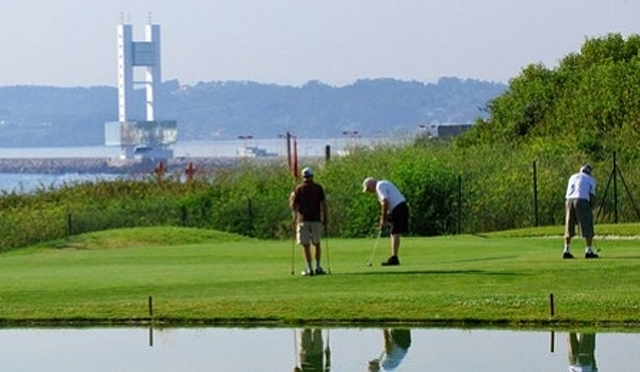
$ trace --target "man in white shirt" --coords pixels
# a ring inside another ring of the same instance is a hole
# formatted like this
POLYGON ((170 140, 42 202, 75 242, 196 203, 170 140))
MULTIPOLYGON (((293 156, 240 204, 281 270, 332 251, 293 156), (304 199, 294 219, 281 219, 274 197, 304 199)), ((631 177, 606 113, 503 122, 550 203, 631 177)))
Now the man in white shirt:
POLYGON ((389 371, 397 369, 407 354, 411 343, 411 334, 409 329, 384 329, 383 332, 385 345, 384 350, 378 359, 371 360, 368 364, 368 368, 370 372, 376 372, 382 369, 389 371))
POLYGON ((586 240, 585 258, 598 258, 598 256, 593 250, 594 225, 592 209, 595 204, 595 194, 596 180, 591 176, 592 168, 588 165, 583 165, 578 173, 573 174, 569 179, 566 194, 566 217, 563 258, 568 259, 573 258, 570 248, 571 239, 575 234, 575 225, 579 225, 581 234, 586 240))
POLYGON ((393 266, 401 264, 398 256, 400 245, 401 233, 408 233, 408 227, 409 209, 407 204, 405 198, 395 185, 389 181, 385 180, 378 180, 372 177, 367 177, 363 182, 363 192, 375 193, 381 205, 381 213, 379 227, 381 229, 390 223, 391 228, 391 257, 381 265, 385 266, 393 266))

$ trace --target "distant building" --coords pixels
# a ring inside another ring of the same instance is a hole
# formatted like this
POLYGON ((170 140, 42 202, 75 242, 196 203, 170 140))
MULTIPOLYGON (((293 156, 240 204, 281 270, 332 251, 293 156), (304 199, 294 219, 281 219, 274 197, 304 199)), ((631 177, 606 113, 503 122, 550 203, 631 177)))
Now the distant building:
POLYGON ((458 136, 466 131, 471 128, 474 124, 465 124, 443 123, 435 124, 418 125, 421 130, 420 135, 425 135, 429 138, 436 138, 445 139, 454 137, 458 136))
POLYGON ((273 153, 269 152, 264 148, 260 148, 256 146, 244 146, 242 147, 238 147, 236 153, 237 156, 242 157, 277 157, 278 155, 277 153, 273 153))
POLYGON ((155 113, 155 99, 161 83, 161 59, 160 26, 149 23, 145 28, 145 41, 133 42, 132 25, 120 23, 117 28, 118 92, 118 122, 105 122, 105 145, 121 145, 121 159, 145 158, 152 159, 168 159, 173 157, 173 151, 172 147, 177 141, 177 122, 172 120, 157 120, 155 113), (131 117, 131 107, 133 106, 134 88, 136 84, 143 86, 145 90, 145 119, 131 117), (142 81, 135 81, 134 67, 143 67, 144 75, 142 81))

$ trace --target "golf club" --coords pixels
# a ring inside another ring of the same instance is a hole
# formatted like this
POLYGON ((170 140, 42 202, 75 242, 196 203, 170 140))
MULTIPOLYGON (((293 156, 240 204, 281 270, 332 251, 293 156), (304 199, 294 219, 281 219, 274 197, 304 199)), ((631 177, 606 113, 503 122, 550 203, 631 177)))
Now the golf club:
POLYGON ((294 358, 295 362, 295 366, 294 371, 296 371, 301 370, 300 366, 298 350, 297 330, 294 327, 293 332, 293 339, 294 337, 293 344, 294 358))
POLYGON ((330 257, 329 242, 329 238, 328 233, 326 227, 325 229, 325 244, 327 260, 327 273, 330 274, 331 274, 331 264, 330 257))
POLYGON ((294 275, 295 271, 295 250, 297 225, 296 222, 296 217, 294 213, 292 213, 293 218, 292 221, 292 227, 291 248, 291 275, 294 275))
POLYGON ((295 240, 292 240, 291 249, 291 275, 294 275, 295 271, 295 240))
POLYGON ((330 336, 329 329, 327 329, 326 336, 325 358, 325 363, 324 368, 325 366, 326 371, 330 371, 331 361, 330 338, 330 336))
POLYGON ((368 262, 367 261, 366 266, 371 267, 373 259, 374 259, 375 253, 379 244, 382 232, 382 229, 378 229, 378 233, 376 241, 370 258, 368 262))

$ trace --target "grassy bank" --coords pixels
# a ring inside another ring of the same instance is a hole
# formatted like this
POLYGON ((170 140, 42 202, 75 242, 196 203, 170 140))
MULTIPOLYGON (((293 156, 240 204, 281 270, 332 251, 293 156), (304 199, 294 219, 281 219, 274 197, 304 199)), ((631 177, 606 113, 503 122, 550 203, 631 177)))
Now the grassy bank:
POLYGON ((382 237, 373 267, 365 266, 375 245, 375 237, 360 239, 329 239, 324 264, 333 274, 320 277, 302 277, 299 273, 302 268, 299 248, 295 247, 295 276, 291 272, 292 241, 264 241, 204 230, 177 228, 137 228, 86 234, 42 245, 0 254, 0 321, 7 325, 76 323, 117 324, 156 322, 166 324, 262 323, 293 324, 313 322, 334 323, 360 323, 403 322, 415 324, 472 325, 484 324, 515 325, 640 326, 640 291, 636 290, 640 279, 640 246, 633 236, 639 225, 597 226, 598 233, 617 236, 597 241, 601 256, 599 260, 584 260, 581 256, 584 240, 578 239, 574 244, 575 260, 561 260, 561 227, 523 230, 483 235, 428 238, 405 238, 401 254, 402 266, 389 268, 378 266, 388 253, 388 240, 382 237), (550 312, 550 293, 554 299, 554 316, 550 312), (149 296, 153 301, 150 315, 149 296))

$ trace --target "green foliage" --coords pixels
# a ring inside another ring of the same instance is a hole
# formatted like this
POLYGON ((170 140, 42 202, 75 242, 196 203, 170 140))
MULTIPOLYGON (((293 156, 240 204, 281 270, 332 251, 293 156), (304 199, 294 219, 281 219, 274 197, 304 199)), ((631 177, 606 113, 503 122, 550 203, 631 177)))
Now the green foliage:
POLYGON ((32 194, 10 194, 0 198, 0 219, 2 226, 0 233, 0 251, 48 240, 58 239, 72 234, 123 227, 162 225, 180 225, 180 208, 183 191, 194 186, 183 184, 169 179, 158 182, 152 180, 144 181, 125 180, 90 182, 75 184, 68 184, 53 190, 39 190, 32 194))
POLYGON ((279 164, 256 165, 246 164, 238 169, 225 170, 218 173, 213 181, 205 203, 211 203, 210 220, 210 226, 220 230, 265 238, 281 238, 283 221, 291 220, 291 213, 288 206, 288 197, 293 188, 293 183, 287 168, 279 164))
POLYGON ((603 222, 615 220, 616 211, 627 221, 640 219, 636 206, 635 193, 639 185, 637 160, 640 154, 636 146, 640 137, 640 35, 629 36, 626 40, 617 34, 586 40, 579 53, 568 54, 556 69, 548 69, 539 64, 530 65, 523 70, 522 74, 511 80, 508 90, 489 104, 490 118, 477 120, 477 126, 454 142, 456 166, 466 166, 464 189, 470 194, 464 199, 469 212, 464 224, 474 232, 525 226, 534 223, 533 217, 538 219, 540 224, 562 224, 564 216, 563 210, 565 182, 570 174, 576 172, 580 164, 588 162, 595 166, 594 175, 599 182, 597 220, 603 222), (537 166, 537 195, 533 195, 533 161, 537 166), (611 161, 613 154, 617 155, 617 167, 622 172, 615 172, 611 161), (479 166, 478 159, 482 159, 484 175, 472 170, 479 166), (616 182, 623 180, 623 187, 614 188, 616 182))
POLYGON ((579 54, 571 54, 564 58, 556 69, 549 69, 539 64, 531 65, 525 68, 521 75, 511 80, 508 90, 489 104, 490 117, 484 120, 478 120, 478 124, 474 130, 457 143, 463 146, 492 142, 511 143, 529 143, 539 138, 559 137, 567 147, 579 151, 596 160, 602 160, 614 150, 624 157, 635 158, 639 155, 635 150, 637 141, 640 136, 640 74, 639 35, 634 35, 625 40, 618 34, 610 34, 605 37, 586 40, 579 54), (629 140, 620 141, 621 137, 629 140))
POLYGON ((387 179, 396 184, 407 199, 410 209, 411 234, 426 236, 453 232, 455 206, 456 178, 451 169, 447 167, 423 146, 399 146, 379 146, 374 149, 362 148, 354 149, 348 157, 335 159, 328 164, 322 177, 325 186, 329 190, 332 220, 342 221, 338 226, 334 225, 334 231, 341 236, 352 236, 375 235, 380 215, 380 204, 374 195, 362 192, 362 181, 369 176, 379 179, 387 179))

